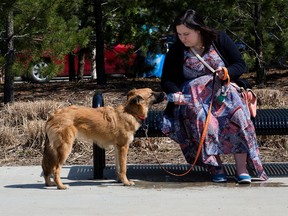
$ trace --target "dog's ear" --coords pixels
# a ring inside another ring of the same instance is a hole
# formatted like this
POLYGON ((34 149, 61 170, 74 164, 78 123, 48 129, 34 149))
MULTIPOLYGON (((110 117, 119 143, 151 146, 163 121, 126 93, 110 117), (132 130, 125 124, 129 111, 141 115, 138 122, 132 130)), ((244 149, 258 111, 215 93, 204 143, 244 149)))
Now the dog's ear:
POLYGON ((136 96, 130 100, 130 103, 137 104, 138 104, 142 101, 144 101, 144 99, 139 95, 136 96))
POLYGON ((127 93, 127 99, 129 99, 129 97, 135 94, 135 92, 136 88, 135 88, 131 90, 127 93))

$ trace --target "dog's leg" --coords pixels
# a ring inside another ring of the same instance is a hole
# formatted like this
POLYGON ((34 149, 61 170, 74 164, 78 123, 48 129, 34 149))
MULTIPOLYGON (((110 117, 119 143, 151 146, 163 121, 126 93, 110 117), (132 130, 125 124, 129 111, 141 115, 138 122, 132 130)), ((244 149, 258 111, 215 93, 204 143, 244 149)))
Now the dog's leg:
POLYGON ((70 139, 71 142, 65 143, 64 143, 57 149, 58 157, 59 160, 57 165, 53 168, 54 180, 56 184, 58 189, 62 189, 64 190, 69 188, 69 186, 68 185, 64 185, 61 180, 60 175, 62 168, 62 166, 68 157, 71 152, 73 143, 70 139))
POLYGON ((118 183, 119 182, 121 182, 121 181, 118 176, 119 176, 120 169, 119 160, 118 148, 116 148, 114 149, 115 157, 115 169, 118 183))
POLYGON ((46 187, 47 186, 53 186, 57 185, 58 190, 59 189, 65 189, 69 188, 61 183, 60 177, 61 167, 69 155, 72 147, 69 148, 71 149, 66 149, 66 154, 65 152, 64 145, 61 145, 61 142, 57 141, 53 143, 49 143, 49 140, 47 136, 46 137, 45 146, 43 154, 42 166, 44 177, 46 187), (58 148, 57 151, 55 149, 51 148, 52 145, 53 147, 55 143, 60 143, 58 148), (51 181, 51 178, 52 172, 54 175, 54 181, 55 182, 51 181))
POLYGON ((46 170, 45 165, 42 165, 43 169, 43 174, 45 182, 45 186, 49 187, 54 186, 56 186, 55 182, 51 181, 51 178, 52 170, 48 172, 46 171, 47 169, 46 170))
POLYGON ((48 187, 56 186, 56 183, 52 181, 51 180, 51 176, 44 176, 45 181, 45 185, 48 187))
POLYGON ((69 186, 68 185, 64 185, 61 180, 60 178, 61 168, 62 170, 62 165, 59 164, 58 166, 54 168, 54 180, 56 184, 58 189, 64 190, 69 188, 69 186))
POLYGON ((45 146, 43 154, 42 164, 43 174, 45 182, 45 185, 48 187, 52 186, 56 186, 55 182, 51 181, 51 175, 52 175, 55 158, 53 152, 50 147, 51 146, 48 137, 46 133, 45 144, 45 146))
POLYGON ((116 154, 116 168, 117 175, 120 181, 126 186, 131 186, 136 184, 132 181, 129 181, 127 178, 126 174, 127 170, 127 155, 128 153, 129 145, 126 145, 122 146, 117 146, 116 154), (120 170, 118 169, 117 171, 117 166, 119 166, 120 170), (117 162, 117 159, 119 161, 117 162))
MULTIPOLYGON (((42 163, 43 173, 44 178, 45 182, 45 186, 49 187, 54 186, 56 186, 55 182, 51 181, 51 179, 52 169, 50 172, 50 167, 47 167, 46 164, 42 163)), ((44 162, 44 159, 43 160, 44 162)))

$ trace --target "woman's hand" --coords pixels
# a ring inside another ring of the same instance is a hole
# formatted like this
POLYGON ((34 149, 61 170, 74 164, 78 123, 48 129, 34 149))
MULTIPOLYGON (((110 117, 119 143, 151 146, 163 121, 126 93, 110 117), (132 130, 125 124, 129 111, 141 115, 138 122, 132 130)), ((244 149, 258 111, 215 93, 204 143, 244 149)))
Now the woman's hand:
POLYGON ((181 93, 183 92, 178 92, 173 94, 174 100, 174 104, 179 105, 183 105, 188 104, 188 103, 185 98, 185 96, 181 93))
POLYGON ((219 78, 219 79, 223 80, 227 80, 229 76, 228 71, 226 67, 218 67, 215 71, 217 75, 219 78))

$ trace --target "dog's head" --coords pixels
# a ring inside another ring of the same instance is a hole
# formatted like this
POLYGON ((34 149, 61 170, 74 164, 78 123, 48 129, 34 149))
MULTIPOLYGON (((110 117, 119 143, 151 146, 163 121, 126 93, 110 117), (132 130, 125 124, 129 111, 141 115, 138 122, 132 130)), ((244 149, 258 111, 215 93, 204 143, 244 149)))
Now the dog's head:
POLYGON ((125 111, 142 120, 146 118, 148 113, 148 109, 154 104, 159 103, 163 101, 165 97, 165 93, 161 92, 156 92, 149 88, 142 88, 140 89, 134 89, 128 92, 127 97, 127 101, 125 107, 125 111))

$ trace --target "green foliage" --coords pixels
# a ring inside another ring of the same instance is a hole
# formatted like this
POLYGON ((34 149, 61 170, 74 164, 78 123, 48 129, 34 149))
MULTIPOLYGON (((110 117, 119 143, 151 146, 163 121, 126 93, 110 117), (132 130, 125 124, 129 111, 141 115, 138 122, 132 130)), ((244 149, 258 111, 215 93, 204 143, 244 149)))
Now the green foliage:
MULTIPOLYGON (((246 48, 242 53, 250 69, 255 67, 255 59, 259 56, 259 52, 255 47, 255 41, 257 37, 261 37, 264 65, 267 67, 273 64, 277 58, 287 54, 288 46, 288 0, 282 0, 212 0, 132 0, 107 0, 102 2, 104 39, 107 44, 125 43, 134 44, 136 49, 140 49, 144 55, 148 50, 157 53, 161 48, 161 38, 171 32, 171 25, 176 15, 181 11, 188 8, 193 8, 203 15, 208 25, 214 28, 222 30, 229 34, 234 40, 245 44, 246 48), (261 5, 261 17, 256 27, 255 16, 255 10, 256 4, 261 5), (256 35, 256 30, 262 34, 256 35)), ((63 59, 63 56, 73 50, 77 46, 83 47, 87 45, 95 24, 95 16, 93 12, 93 0, 73 0, 69 1, 63 0, 1 0, 0 7, 0 62, 2 66, 5 61, 3 48, 7 42, 5 35, 5 28, 8 10, 14 9, 15 46, 17 54, 29 49, 33 61, 38 60, 45 52, 49 51, 50 55, 58 59, 63 59)))
POLYGON ((1 56, 0 54, 0 71, 2 69, 4 65, 6 60, 5 60, 4 56, 1 56))
POLYGON ((243 52, 245 53, 242 53, 243 58, 247 65, 248 69, 252 69, 255 68, 255 56, 252 55, 247 52, 243 52))
POLYGON ((159 52, 159 39, 164 35, 166 35, 174 18, 179 11, 183 9, 184 1, 169 0, 165 1, 158 1, 148 0, 144 1, 136 0, 108 0, 106 5, 102 6, 105 14, 104 19, 105 24, 104 27, 104 32, 107 33, 105 37, 107 41, 126 43, 132 43, 144 53, 149 50, 155 52, 159 52))
MULTIPOLYGON (((17 56, 22 53, 29 53, 30 62, 36 62, 41 57, 48 52, 52 58, 62 60, 66 54, 78 47, 83 47, 88 45, 91 28, 79 28, 80 21, 77 15, 78 14, 83 0, 73 0, 68 2, 63 0, 15 0, 13 3, 6 7, 7 3, 3 3, 1 8, 4 12, 14 9, 14 30, 15 34, 14 39, 16 55, 17 56)), ((2 42, 3 46, 8 43, 9 39, 5 38, 5 22, 0 22, 2 42)), ((20 68, 27 68, 25 67, 19 67, 20 62, 16 62, 13 68, 17 74, 22 74, 25 72, 20 68)), ((55 75, 57 68, 47 68, 45 73, 55 75)), ((1 15, 0 16, 1 20, 6 20, 5 12, 1 15)), ((4 56, 5 54, 2 50, 1 55, 4 56)))
POLYGON ((265 83, 265 78, 262 73, 258 73, 266 68, 279 66, 278 60, 287 55, 288 41, 288 0, 250 0, 246 1, 240 0, 169 0, 165 1, 139 0, 108 0, 104 8, 105 14, 105 23, 106 29, 109 34, 106 38, 108 41, 117 40, 123 42, 127 41, 132 43, 142 50, 144 55, 148 50, 154 52, 159 52, 160 38, 168 34, 174 18, 183 9, 191 8, 196 10, 203 15, 208 26, 224 31, 231 36, 232 39, 245 45, 245 49, 241 50, 250 70, 256 70, 257 74, 257 83, 265 83), (149 32, 150 28, 157 28, 157 31, 149 32), (116 39, 112 39, 115 34, 117 33, 116 39), (257 7, 259 10, 257 14, 257 7))

